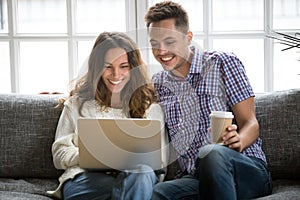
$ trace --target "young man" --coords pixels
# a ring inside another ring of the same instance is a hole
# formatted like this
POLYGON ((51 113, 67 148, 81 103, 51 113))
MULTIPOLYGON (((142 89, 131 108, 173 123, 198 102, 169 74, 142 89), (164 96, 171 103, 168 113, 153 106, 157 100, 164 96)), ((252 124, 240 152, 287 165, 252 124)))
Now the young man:
POLYGON ((198 48, 191 45, 193 35, 189 28, 188 16, 185 10, 179 4, 168 1, 164 1, 155 5, 149 9, 145 16, 153 55, 165 70, 153 75, 153 82, 158 93, 160 103, 164 110, 171 143, 175 149, 180 169, 176 179, 157 184, 154 188, 152 199, 227 199, 248 199, 268 195, 271 191, 271 177, 267 167, 265 155, 261 148, 262 142, 259 136, 259 126, 255 115, 254 94, 241 62, 234 54, 214 51, 202 51, 198 48), (230 125, 223 139, 224 145, 212 145, 209 131, 210 123, 209 113, 214 110, 225 111, 233 111, 236 125, 230 125))

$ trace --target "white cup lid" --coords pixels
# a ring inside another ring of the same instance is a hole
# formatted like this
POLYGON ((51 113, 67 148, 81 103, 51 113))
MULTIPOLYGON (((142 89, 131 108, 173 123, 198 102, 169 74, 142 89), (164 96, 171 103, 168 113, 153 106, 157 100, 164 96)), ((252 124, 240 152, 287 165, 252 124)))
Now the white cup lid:
POLYGON ((223 118, 234 118, 233 114, 231 113, 233 112, 219 111, 212 111, 210 115, 210 117, 214 116, 212 117, 223 118))

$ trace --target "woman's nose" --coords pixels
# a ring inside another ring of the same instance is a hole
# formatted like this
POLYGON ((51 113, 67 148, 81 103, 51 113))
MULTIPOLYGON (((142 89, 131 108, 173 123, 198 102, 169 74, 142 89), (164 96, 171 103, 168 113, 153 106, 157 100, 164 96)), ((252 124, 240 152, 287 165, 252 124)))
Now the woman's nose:
POLYGON ((118 68, 114 68, 112 71, 112 75, 113 77, 117 77, 120 76, 120 70, 118 68))

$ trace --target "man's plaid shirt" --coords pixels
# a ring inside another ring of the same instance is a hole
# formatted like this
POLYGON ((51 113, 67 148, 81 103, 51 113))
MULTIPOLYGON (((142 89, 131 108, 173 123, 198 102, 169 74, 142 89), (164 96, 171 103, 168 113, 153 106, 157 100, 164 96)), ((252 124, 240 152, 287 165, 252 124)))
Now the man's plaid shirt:
MULTIPOLYGON (((193 47, 191 48, 194 53, 190 71, 185 79, 181 79, 172 75, 170 72, 162 71, 153 76, 153 82, 159 97, 158 101, 162 106, 164 110, 166 120, 166 124, 168 129, 171 142, 177 153, 179 158, 179 162, 181 169, 177 176, 181 176, 185 171, 189 174, 193 174, 195 169, 195 162, 200 148, 205 145, 210 143, 211 139, 208 130, 210 126, 210 120, 209 115, 211 111, 216 110, 230 111, 233 106, 242 101, 254 95, 252 88, 246 75, 244 67, 240 60, 235 55, 231 53, 212 51, 207 51, 203 52, 193 47)), ((241 153, 249 156, 253 156, 266 161, 265 155, 261 148, 262 141, 259 137, 256 142, 241 153)))

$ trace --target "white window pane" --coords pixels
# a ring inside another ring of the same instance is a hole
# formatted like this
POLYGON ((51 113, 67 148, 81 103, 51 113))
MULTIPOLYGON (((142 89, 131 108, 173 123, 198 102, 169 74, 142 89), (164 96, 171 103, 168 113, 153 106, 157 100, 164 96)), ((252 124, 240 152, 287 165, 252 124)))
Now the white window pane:
POLYGON ((274 28, 277 29, 300 29, 300 0, 274 0, 274 13, 273 11, 274 18, 273 23, 274 21, 274 28))
POLYGON ((77 33, 99 33, 105 31, 118 31, 125 32, 126 28, 125 1, 123 0, 111 0, 107 1, 99 0, 77 0, 77 33))
POLYGON ((151 77, 156 73, 163 70, 162 66, 161 65, 154 57, 151 51, 150 49, 148 66, 148 70, 150 77, 151 77))
POLYGON ((11 81, 10 77, 11 77, 10 71, 9 52, 9 43, 7 42, 0 42, 0 93, 10 93, 11 91, 11 81))
POLYGON ((217 39, 213 41, 213 49, 225 51, 229 52, 233 52, 240 59, 244 66, 248 77, 253 88, 256 93, 264 92, 264 51, 263 39, 217 39))
MULTIPOLYGON (((175 1, 184 7, 183 8, 187 11, 189 17, 190 29, 192 31, 195 33, 198 32, 203 32, 203 0, 177 0, 179 1, 175 1)), ((148 3, 148 7, 150 7, 159 2, 162 2, 162 0, 149 0, 148 3)))
POLYGON ((213 31, 233 31, 254 30, 263 30, 264 1, 260 0, 212 0, 213 26, 213 31))
POLYGON ((66 0, 17 0, 18 10, 18 32, 21 33, 67 33, 67 17, 66 0))
POLYGON ((60 92, 67 93, 68 91, 69 78, 68 71, 68 48, 67 42, 21 42, 20 45, 20 93, 60 92))
POLYGON ((78 58, 79 70, 78 75, 80 76, 84 73, 85 73, 87 69, 88 59, 93 47, 94 43, 94 41, 79 41, 78 44, 78 58))
POLYGON ((285 51, 280 51, 285 48, 286 48, 286 46, 276 43, 274 45, 274 89, 275 91, 288 89, 295 88, 300 88, 300 52, 299 48, 290 49, 285 51))
POLYGON ((0 0, 0 33, 8 33, 8 24, 7 9, 7 0, 0 0))
POLYGON ((202 39, 198 38, 194 35, 193 38, 194 38, 192 42, 191 46, 196 46, 198 48, 203 49, 204 45, 204 41, 202 39))

